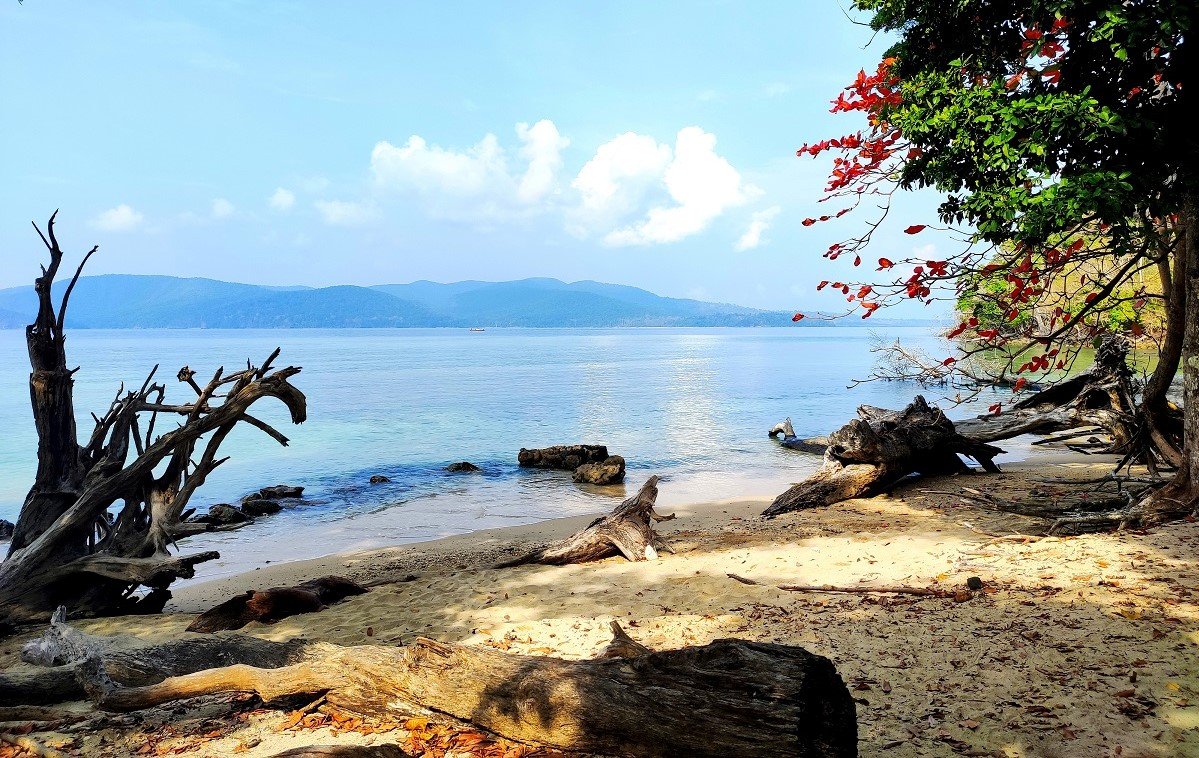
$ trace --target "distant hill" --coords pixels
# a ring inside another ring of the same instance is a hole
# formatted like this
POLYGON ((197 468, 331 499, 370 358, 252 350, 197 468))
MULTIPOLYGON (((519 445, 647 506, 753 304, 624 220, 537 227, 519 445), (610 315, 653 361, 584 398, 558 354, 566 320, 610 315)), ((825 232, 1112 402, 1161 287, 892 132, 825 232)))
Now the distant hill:
MULTIPOLYGON (((791 314, 695 300, 663 297, 639 288, 588 281, 569 283, 542 278, 503 282, 466 281, 446 284, 424 281, 374 286, 276 287, 232 283, 209 279, 134 275, 106 275, 81 278, 72 296, 67 323, 72 328, 201 328, 515 327, 732 326, 789 326, 791 314)), ((32 286, 0 290, 0 328, 21 328, 32 320, 37 306, 32 286)), ((830 325, 808 319, 801 326, 830 325)), ((876 324, 922 323, 878 320, 876 324)), ((64 283, 54 285, 60 298, 64 283)))

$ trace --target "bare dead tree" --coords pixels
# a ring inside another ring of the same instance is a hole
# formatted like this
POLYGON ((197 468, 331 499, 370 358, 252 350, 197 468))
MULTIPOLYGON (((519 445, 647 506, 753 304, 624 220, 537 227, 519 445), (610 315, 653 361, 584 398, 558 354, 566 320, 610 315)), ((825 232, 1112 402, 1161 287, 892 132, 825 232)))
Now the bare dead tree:
POLYGON ((306 396, 288 381, 301 370, 297 367, 272 368, 278 348, 261 364, 226 374, 221 368, 202 386, 187 365, 176 376, 196 396, 184 403, 167 403, 165 386, 154 381, 157 365, 135 391, 120 388, 104 415, 93 415, 94 429, 84 442, 77 435, 73 394, 75 368, 68 368, 64 329, 69 299, 95 246, 84 256, 56 306, 51 289, 64 255, 55 233, 56 210, 43 231, 34 224, 51 258, 35 282, 39 313, 25 331, 31 366, 30 397, 38 438, 38 464, 35 480, 23 504, 6 561, 0 564, 0 621, 19 623, 44 620, 59 604, 68 603, 78 616, 160 611, 170 595, 168 587, 175 579, 193 577, 196 564, 219 557, 216 552, 173 556, 168 547, 198 529, 181 518, 192 495, 226 458, 218 457, 219 447, 236 425, 244 421, 286 446, 288 437, 248 412, 262 398, 276 398, 288 408, 293 424, 306 420, 306 396), (176 428, 156 435, 160 416, 179 418, 176 428))

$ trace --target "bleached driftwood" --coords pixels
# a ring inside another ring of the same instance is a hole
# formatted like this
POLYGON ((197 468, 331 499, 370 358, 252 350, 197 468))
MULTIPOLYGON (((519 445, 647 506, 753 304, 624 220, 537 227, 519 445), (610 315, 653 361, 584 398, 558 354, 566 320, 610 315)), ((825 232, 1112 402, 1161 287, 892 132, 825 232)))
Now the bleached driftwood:
POLYGON ((656 543, 661 544, 653 528, 653 523, 673 519, 674 515, 659 515, 654 509, 659 478, 655 475, 650 477, 637 494, 621 503, 611 514, 595 519, 588 527, 566 539, 516 558, 499 564, 500 568, 533 563, 560 565, 593 561, 619 554, 632 561, 655 559, 657 555, 656 543))

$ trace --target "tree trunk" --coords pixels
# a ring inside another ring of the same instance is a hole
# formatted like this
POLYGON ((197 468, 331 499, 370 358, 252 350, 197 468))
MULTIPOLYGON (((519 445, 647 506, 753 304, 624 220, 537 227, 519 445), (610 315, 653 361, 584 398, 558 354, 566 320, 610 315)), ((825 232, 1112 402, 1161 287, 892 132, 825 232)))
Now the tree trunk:
POLYGON ((1199 505, 1199 191, 1191 187, 1187 192, 1181 217, 1184 225, 1183 242, 1184 260, 1176 269, 1176 276, 1185 280, 1185 326, 1181 350, 1181 363, 1183 374, 1183 440, 1178 469, 1173 479, 1164 487, 1151 494, 1132 510, 1142 524, 1153 524, 1191 515, 1199 505))
MULTIPOLYGON (((35 289, 38 299, 38 312, 33 323, 26 327, 26 339, 31 368, 29 380, 30 399, 38 438, 38 464, 34 482, 21 509, 9 548, 9 555, 25 546, 48 529, 74 501, 80 491, 85 471, 80 457, 73 400, 73 372, 66 365, 63 308, 56 314, 52 296, 52 286, 63 256, 54 231, 55 211, 47 226, 50 263, 35 281, 35 289)), ((83 540, 81 535, 76 545, 64 545, 64 550, 76 556, 83 553, 83 540)), ((94 247, 84 258, 84 263, 95 251, 94 247)))
POLYGON ((1188 266, 1187 241, 1191 237, 1185 224, 1173 240, 1173 250, 1162 252, 1159 268, 1165 302, 1166 330, 1159 350, 1158 363, 1144 390, 1141 403, 1146 433, 1155 449, 1174 467, 1182 464, 1182 431, 1176 411, 1166 397, 1180 366, 1187 323, 1188 297, 1188 266))
POLYGON ((822 454, 828 445, 828 438, 820 437, 804 439, 798 438, 795 433, 790 417, 777 424, 767 433, 771 439, 778 438, 779 444, 783 447, 801 452, 817 454, 822 454))
POLYGON ((872 495, 884 490, 910 474, 957 473, 968 469, 958 454, 974 458, 988 471, 999 471, 992 459, 1003 450, 957 433, 953 423, 938 409, 928 405, 923 397, 919 396, 903 411, 890 411, 864 406, 858 409, 859 417, 830 436, 822 467, 815 474, 777 497, 763 515, 773 517, 793 510, 824 506, 855 497, 872 495))
POLYGON ((657 493, 658 476, 651 476, 635 496, 624 501, 609 515, 598 518, 583 530, 562 541, 499 564, 496 568, 502 568, 533 563, 560 565, 598 560, 619 554, 632 561, 655 559, 657 555, 655 544, 660 541, 653 529, 653 522, 673 519, 674 515, 660 516, 654 509, 657 493))

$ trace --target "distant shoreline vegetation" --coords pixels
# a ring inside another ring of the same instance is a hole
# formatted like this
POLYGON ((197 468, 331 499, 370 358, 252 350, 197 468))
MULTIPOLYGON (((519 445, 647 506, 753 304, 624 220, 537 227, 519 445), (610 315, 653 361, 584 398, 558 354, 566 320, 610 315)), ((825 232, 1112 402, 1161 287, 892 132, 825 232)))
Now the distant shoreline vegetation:
MULTIPOLYGON (((72 295, 72 307, 67 326, 76 329, 404 328, 507 328, 738 327, 934 326, 938 321, 921 319, 874 319, 867 325, 856 319, 824 321, 812 317, 793 325, 790 312, 768 311, 734 305, 660 296, 640 288, 587 281, 570 283, 544 278, 502 282, 465 281, 445 284, 426 281, 368 287, 347 285, 319 288, 248 285, 208 279, 139 275, 104 275, 82 278, 72 295)), ((0 329, 22 328, 32 322, 38 305, 32 286, 0 290, 0 329)))

